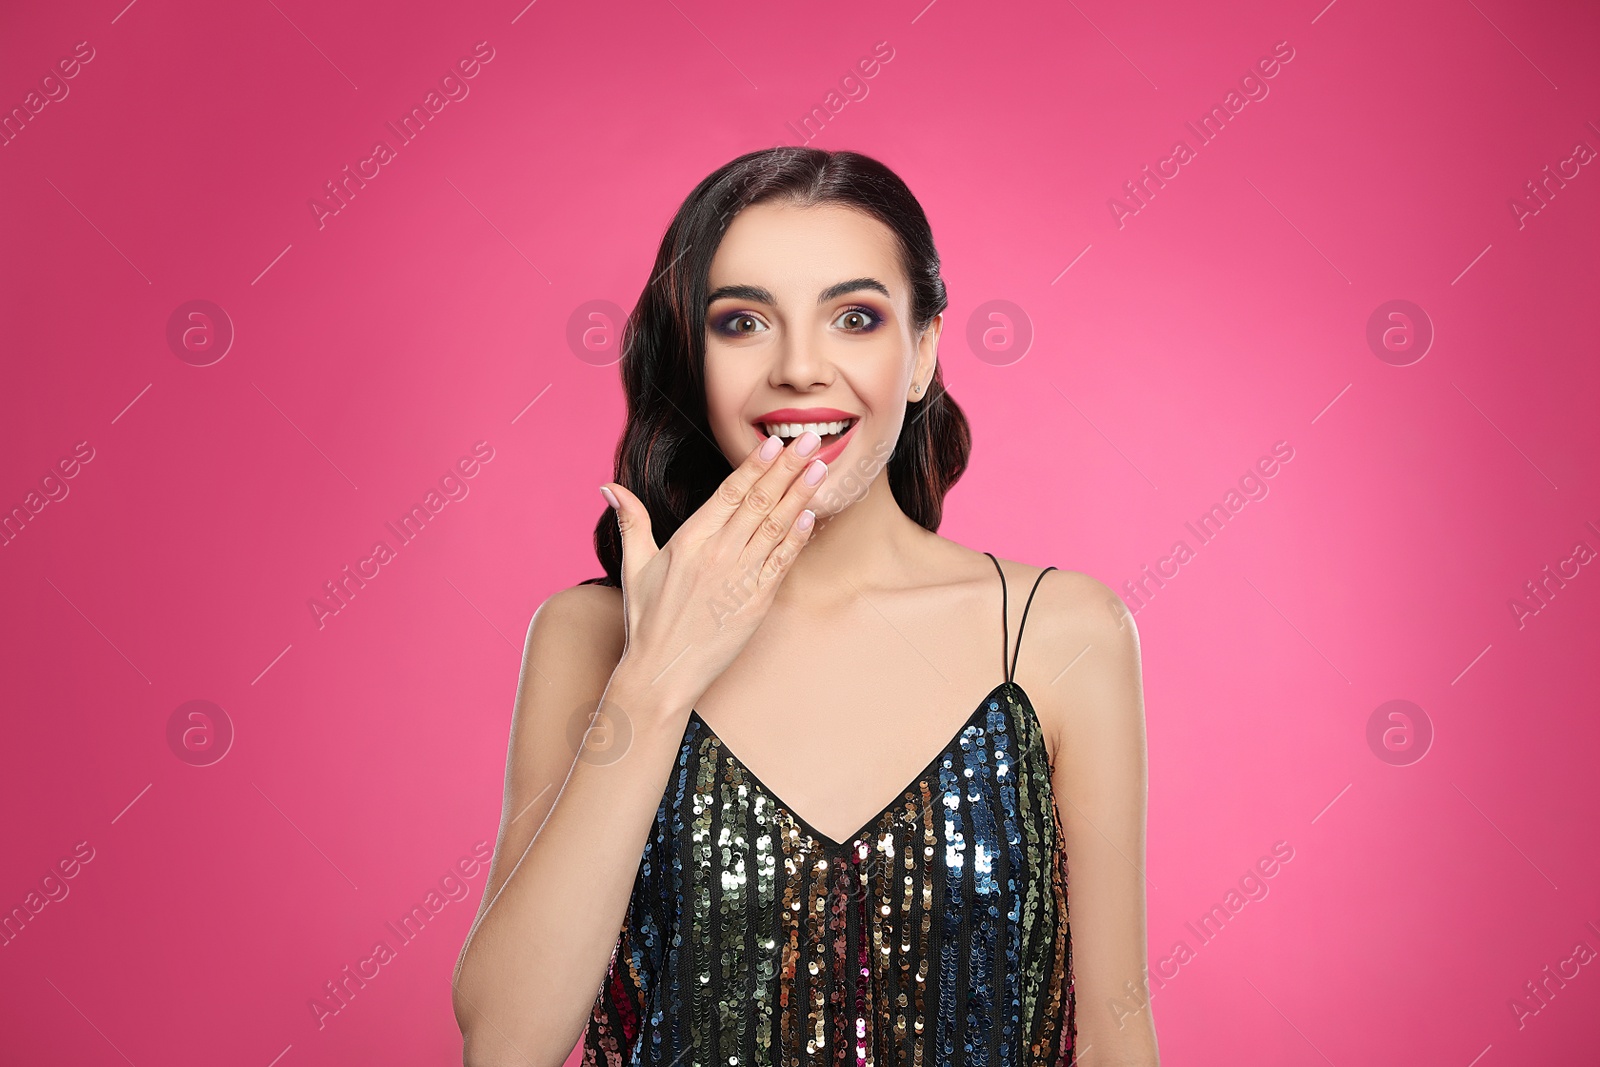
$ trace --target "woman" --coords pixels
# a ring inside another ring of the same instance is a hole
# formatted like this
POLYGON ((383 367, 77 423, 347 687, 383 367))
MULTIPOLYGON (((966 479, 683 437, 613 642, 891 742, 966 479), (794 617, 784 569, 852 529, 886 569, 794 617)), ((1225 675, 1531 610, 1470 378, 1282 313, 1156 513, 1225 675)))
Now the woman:
POLYGON ((1082 574, 1003 561, 937 536, 944 496, 966 468, 970 439, 965 416, 943 388, 936 352, 947 301, 927 218, 903 182, 880 163, 855 153, 781 147, 742 155, 704 179, 679 209, 623 336, 628 418, 595 541, 607 575, 549 597, 531 622, 511 733, 502 824, 482 907, 458 961, 454 1000, 469 1067, 562 1063, 581 1036, 585 1064, 1157 1064, 1156 1038, 1148 1008, 1143 880, 1145 759, 1138 640, 1132 621, 1106 586, 1082 574))

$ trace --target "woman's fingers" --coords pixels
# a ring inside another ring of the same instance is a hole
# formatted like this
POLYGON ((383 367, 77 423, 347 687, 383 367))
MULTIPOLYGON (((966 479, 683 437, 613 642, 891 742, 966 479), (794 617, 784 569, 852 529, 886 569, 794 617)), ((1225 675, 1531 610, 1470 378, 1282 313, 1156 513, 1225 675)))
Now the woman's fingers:
POLYGON ((802 548, 812 536, 815 528, 815 515, 808 508, 800 512, 795 521, 790 524, 784 537, 767 555, 758 576, 758 586, 764 587, 781 579, 802 548))
MULTIPOLYGON (((759 520, 741 555, 748 567, 758 568, 764 579, 768 572, 768 562, 772 554, 780 548, 797 551, 799 545, 809 539, 809 532, 796 539, 796 524, 804 509, 810 503, 827 472, 826 464, 814 457, 800 460, 800 475, 788 483, 781 498, 765 517, 759 520)), ((814 512, 807 524, 814 522, 814 512)))
POLYGON ((778 454, 768 457, 761 454, 775 443, 782 446, 782 437, 768 437, 765 441, 756 446, 722 483, 683 525, 694 530, 700 539, 705 539, 722 530, 738 512, 750 490, 778 460, 778 454))
POLYGON ((600 487, 603 496, 609 492, 613 498, 606 501, 616 509, 621 534, 622 548, 621 572, 624 576, 635 574, 660 550, 654 541, 648 508, 631 491, 615 482, 607 482, 600 487))
POLYGON ((627 629, 624 657, 649 665, 648 677, 658 677, 676 664, 682 691, 693 697, 703 692, 734 660, 766 616, 774 590, 813 533, 815 516, 801 511, 822 482, 826 467, 814 458, 820 439, 808 431, 798 441, 810 454, 802 456, 794 445, 762 455, 758 447, 662 546, 656 546, 648 512, 640 498, 616 482, 603 483, 622 529, 621 572, 627 629), (728 589, 747 590, 754 583, 763 595, 741 598, 732 610, 721 610, 728 589))
POLYGON ((725 523, 723 534, 735 544, 741 555, 748 559, 760 559, 786 533, 790 524, 816 489, 816 485, 805 485, 801 473, 814 464, 820 440, 814 432, 808 430, 781 451, 744 492, 742 501, 725 523), (803 497, 797 501, 788 499, 798 489, 803 497))
MULTIPOLYGON (((782 440, 772 436, 751 451, 746 458, 679 529, 679 535, 688 532, 690 544, 718 538, 745 571, 766 578, 781 572, 809 537, 809 529, 795 530, 796 520, 825 477, 827 466, 815 457, 821 440, 813 431, 807 431, 768 458, 761 453, 782 440), (781 545, 788 558, 769 564, 769 556, 781 545)), ((631 576, 638 573, 662 550, 654 541, 648 510, 636 495, 616 482, 603 483, 601 491, 613 495, 606 501, 616 509, 621 532, 623 585, 626 598, 631 576)))

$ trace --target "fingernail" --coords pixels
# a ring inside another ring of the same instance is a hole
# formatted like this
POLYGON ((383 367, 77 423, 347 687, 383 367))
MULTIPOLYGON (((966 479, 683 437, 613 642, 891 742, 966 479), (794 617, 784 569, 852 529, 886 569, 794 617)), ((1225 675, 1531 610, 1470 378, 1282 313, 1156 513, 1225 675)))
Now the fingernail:
POLYGON ((802 532, 811 528, 815 518, 814 512, 809 509, 805 509, 801 513, 797 520, 796 525, 802 532))
POLYGON ((806 470, 804 476, 804 483, 809 486, 815 486, 824 478, 827 472, 827 465, 819 459, 813 462, 806 470))
POLYGON ((780 452, 783 446, 782 439, 774 434, 766 438, 761 447, 759 454, 761 459, 765 461, 770 461, 780 452))
POLYGON ((812 454, 820 445, 820 438, 815 432, 807 430, 803 433, 796 444, 796 453, 802 457, 812 454))
POLYGON ((602 495, 605 499, 609 506, 616 510, 620 510, 620 506, 619 502, 612 491, 607 486, 603 485, 599 487, 602 495))

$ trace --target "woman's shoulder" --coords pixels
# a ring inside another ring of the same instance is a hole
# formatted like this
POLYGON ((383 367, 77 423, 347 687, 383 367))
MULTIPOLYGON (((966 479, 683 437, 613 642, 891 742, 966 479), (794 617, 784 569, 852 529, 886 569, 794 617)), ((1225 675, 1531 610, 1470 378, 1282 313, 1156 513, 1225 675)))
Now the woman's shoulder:
MULTIPOLYGON (((1025 600, 1032 596, 1028 612, 1029 633, 1036 624, 1077 628, 1120 627, 1127 612, 1124 602, 1111 588, 1089 574, 1054 564, 1033 564, 995 556, 1003 572, 1009 597, 1025 600)), ((984 565, 992 575, 994 564, 985 561, 984 565)))
POLYGON ((618 587, 596 583, 581 583, 557 591, 549 595, 541 605, 540 610, 550 604, 558 611, 597 612, 621 612, 624 592, 618 587))
POLYGON ((1105 649, 1137 648, 1137 634, 1132 615, 1122 598, 1103 582, 1086 573, 1049 564, 1038 565, 1002 559, 1010 598, 1023 600, 1027 605, 1026 630, 1030 643, 1047 644, 1059 650, 1071 647, 1075 652, 1090 644, 1105 649))
POLYGON ((1122 680, 1137 679, 1141 669, 1138 633, 1132 615, 1121 597, 1103 582, 1083 572, 1045 564, 1038 565, 1002 559, 1010 600, 1027 603, 1024 623, 1022 606, 1010 606, 1014 635, 1020 623, 1024 637, 1018 658, 1016 680, 1028 694, 1047 735, 1052 753, 1058 752, 1069 733, 1068 723, 1089 726, 1084 716, 1121 713, 1103 697, 1122 680))
POLYGON ((585 661, 594 660, 597 666, 609 662, 613 668, 622 653, 626 636, 622 589, 598 584, 579 584, 553 592, 536 609, 530 621, 524 654, 559 661, 577 657, 585 661))

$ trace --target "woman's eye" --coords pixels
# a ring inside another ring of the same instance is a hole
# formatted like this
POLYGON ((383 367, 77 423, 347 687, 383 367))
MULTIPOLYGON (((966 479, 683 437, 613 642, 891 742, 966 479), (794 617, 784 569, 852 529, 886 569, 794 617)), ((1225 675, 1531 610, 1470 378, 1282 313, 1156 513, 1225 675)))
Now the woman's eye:
POLYGON ((867 332, 875 328, 881 321, 878 315, 870 309, 864 307, 856 306, 844 310, 837 321, 842 324, 848 330, 852 332, 867 332))
MULTIPOLYGON (((747 312, 738 312, 723 317, 716 321, 715 330, 726 336, 751 335, 766 331, 768 327, 757 317, 747 312)), ((843 310, 834 322, 849 332, 866 333, 876 329, 882 322, 881 317, 872 309, 861 306, 853 306, 843 310)))
POLYGON ((718 329, 721 333, 734 335, 760 332, 766 328, 758 319, 747 313, 736 313, 721 320, 718 325, 718 329))

